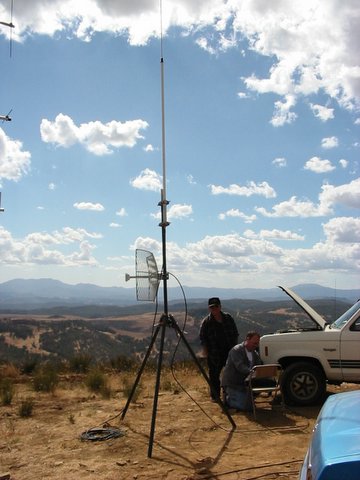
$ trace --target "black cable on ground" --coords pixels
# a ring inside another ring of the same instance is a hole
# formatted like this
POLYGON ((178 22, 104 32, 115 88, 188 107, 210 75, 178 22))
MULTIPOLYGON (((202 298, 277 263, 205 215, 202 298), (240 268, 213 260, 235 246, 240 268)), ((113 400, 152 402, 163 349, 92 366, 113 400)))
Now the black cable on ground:
POLYGON ((118 428, 114 427, 106 427, 102 428, 92 428, 83 432, 80 436, 81 441, 102 441, 117 438, 125 435, 125 432, 118 428))

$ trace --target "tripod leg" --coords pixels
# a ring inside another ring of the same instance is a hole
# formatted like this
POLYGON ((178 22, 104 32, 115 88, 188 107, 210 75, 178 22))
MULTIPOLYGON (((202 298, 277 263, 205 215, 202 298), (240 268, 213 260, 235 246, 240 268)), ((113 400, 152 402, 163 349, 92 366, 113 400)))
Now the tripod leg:
POLYGON ((162 325, 160 324, 159 324, 156 329, 154 333, 149 346, 142 363, 132 388, 125 406, 120 417, 122 421, 123 420, 125 416, 130 405, 131 401, 136 389, 139 382, 142 374, 147 362, 154 344, 156 340, 157 336, 162 325))
MULTIPOLYGON (((205 379, 211 390, 211 383, 209 378, 206 372, 202 366, 199 361, 187 340, 175 320, 173 320, 173 324, 171 324, 185 344, 188 350, 196 364, 199 370, 205 379)), ((227 410, 224 404, 221 399, 220 397, 218 402, 224 414, 226 415, 230 422, 234 430, 236 428, 236 424, 231 416, 227 410)))
POLYGON ((161 370, 163 358, 163 353, 165 337, 166 325, 166 316, 164 316, 162 320, 162 327, 160 344, 157 369, 156 380, 154 395, 153 406, 152 418, 151 423, 150 436, 148 448, 148 457, 151 458, 152 454, 154 436, 155 432, 156 416, 157 412, 158 396, 160 386, 161 370))

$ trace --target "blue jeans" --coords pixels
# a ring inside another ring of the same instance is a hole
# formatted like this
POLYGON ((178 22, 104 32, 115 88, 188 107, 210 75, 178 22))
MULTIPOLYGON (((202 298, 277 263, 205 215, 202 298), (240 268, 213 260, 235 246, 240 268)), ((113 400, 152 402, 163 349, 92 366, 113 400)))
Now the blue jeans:
POLYGON ((235 388, 227 386, 228 387, 224 387, 226 405, 230 408, 234 408, 238 410, 245 411, 251 411, 251 402, 248 390, 245 386, 243 388, 242 386, 235 388))

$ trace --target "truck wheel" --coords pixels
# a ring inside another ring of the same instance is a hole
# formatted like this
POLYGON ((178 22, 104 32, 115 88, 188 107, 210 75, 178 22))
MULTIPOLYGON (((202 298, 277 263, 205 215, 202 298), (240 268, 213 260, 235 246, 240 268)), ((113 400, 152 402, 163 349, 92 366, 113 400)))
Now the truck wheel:
POLYGON ((324 398, 326 391, 326 379, 321 369, 315 365, 305 362, 300 362, 291 365, 284 371, 281 384, 285 402, 289 404, 293 404, 301 406, 313 405, 318 403, 324 398))

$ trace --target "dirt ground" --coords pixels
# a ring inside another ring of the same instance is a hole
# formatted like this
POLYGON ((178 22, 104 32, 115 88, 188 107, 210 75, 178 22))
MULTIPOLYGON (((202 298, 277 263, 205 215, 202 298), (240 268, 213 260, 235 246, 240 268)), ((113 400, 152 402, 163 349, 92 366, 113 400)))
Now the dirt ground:
MULTIPOLYGON (((141 379, 141 386, 136 402, 131 404, 122 420, 121 413, 126 403, 122 374, 113 374, 109 379, 112 393, 109 399, 90 392, 79 378, 64 377, 53 393, 36 393, 28 380, 16 384, 16 392, 11 406, 0 406, 0 479, 21 480, 48 479, 94 479, 98 480, 129 479, 139 480, 152 479, 187 480, 214 479, 218 480, 297 479, 300 466, 320 407, 292 408, 271 407, 264 399, 259 399, 257 419, 245 412, 232 415, 237 429, 232 429, 231 423, 219 406, 208 399, 207 385, 200 375, 188 372, 177 375, 182 387, 178 387, 171 374, 162 372, 162 383, 155 416, 153 410, 155 374, 145 373, 141 379), (100 440, 81 440, 81 434, 93 428, 108 430, 113 426, 122 436, 100 440), (34 403, 32 416, 24 418, 18 416, 20 402, 30 396, 34 403), (149 437, 152 419, 155 419, 155 434, 152 446, 149 437), (149 446, 153 450, 149 458, 149 446)), ((330 394, 359 387, 343 383, 342 387, 331 387, 330 394)), ((129 378, 133 385, 136 374, 129 378)))

